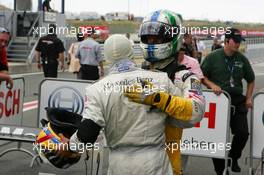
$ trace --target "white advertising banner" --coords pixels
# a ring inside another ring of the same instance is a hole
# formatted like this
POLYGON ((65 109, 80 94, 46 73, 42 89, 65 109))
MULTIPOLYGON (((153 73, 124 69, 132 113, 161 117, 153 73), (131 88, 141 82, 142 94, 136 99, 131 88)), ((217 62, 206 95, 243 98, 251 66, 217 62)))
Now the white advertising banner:
POLYGON ((21 125, 23 113, 24 90, 24 80, 21 76, 17 78, 13 78, 14 84, 12 89, 8 89, 6 86, 6 82, 2 81, 0 85, 0 124, 11 125, 21 125))
POLYGON ((252 120, 253 124, 252 129, 253 129, 252 136, 253 142, 252 146, 253 152, 253 157, 256 158, 261 158, 261 154, 262 150, 264 147, 264 141, 263 137, 264 129, 264 104, 263 106, 264 98, 264 92, 256 94, 256 95, 253 102, 254 104, 252 120))
POLYGON ((47 119, 46 116, 46 112, 45 107, 63 108, 71 112, 77 113, 78 114, 82 114, 83 110, 84 110, 84 106, 85 88, 92 84, 92 82, 86 81, 71 80, 55 79, 46 79, 41 82, 40 86, 39 111, 39 118, 37 126, 40 126, 40 123, 41 119, 47 119))
POLYGON ((44 22, 54 22, 55 23, 56 22, 56 18, 57 14, 52 12, 44 12, 44 22))
POLYGON ((183 131, 183 135, 182 140, 180 145, 181 147, 181 151, 183 154, 190 155, 208 157, 225 158, 227 149, 228 151, 231 147, 231 143, 228 143, 229 124, 229 120, 230 102, 227 96, 226 97, 223 93, 218 96, 213 93, 208 91, 203 91, 206 101, 206 106, 205 113, 204 117, 201 122, 196 124, 195 128, 185 129, 183 131))
MULTIPOLYGON (((61 79, 46 79, 41 82, 40 86, 39 109, 39 114, 38 127, 40 124, 41 119, 46 119, 46 113, 45 108, 50 107, 63 108, 71 112, 82 114, 84 109, 85 89, 90 86, 94 82, 90 81, 71 80, 61 79)), ((96 174, 98 171, 98 175, 103 174, 105 163, 99 161, 105 156, 108 156, 104 152, 103 148, 106 144, 105 138, 103 133, 101 132, 96 141, 94 149, 89 151, 91 155, 91 159, 87 160, 91 167, 89 171, 92 174, 96 174)))

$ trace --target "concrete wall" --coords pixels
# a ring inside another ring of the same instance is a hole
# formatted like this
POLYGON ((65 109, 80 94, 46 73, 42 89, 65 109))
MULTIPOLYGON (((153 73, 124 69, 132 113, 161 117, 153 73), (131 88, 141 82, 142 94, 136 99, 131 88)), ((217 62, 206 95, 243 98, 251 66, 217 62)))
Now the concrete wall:
POLYGON ((0 26, 2 27, 4 27, 7 28, 10 32, 12 21, 10 18, 11 18, 13 12, 9 10, 2 10, 4 11, 0 11, 0 26))

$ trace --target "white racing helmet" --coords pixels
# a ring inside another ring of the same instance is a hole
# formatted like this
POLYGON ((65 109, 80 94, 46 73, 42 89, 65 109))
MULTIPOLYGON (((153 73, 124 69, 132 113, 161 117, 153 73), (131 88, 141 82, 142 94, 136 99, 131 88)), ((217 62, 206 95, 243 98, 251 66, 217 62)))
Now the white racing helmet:
POLYGON ((144 59, 150 62, 156 62, 170 57, 176 54, 179 49, 182 42, 181 28, 182 22, 182 18, 179 14, 166 10, 159 10, 153 12, 145 17, 142 23, 139 31, 139 35, 141 42, 141 46, 143 53, 144 59))

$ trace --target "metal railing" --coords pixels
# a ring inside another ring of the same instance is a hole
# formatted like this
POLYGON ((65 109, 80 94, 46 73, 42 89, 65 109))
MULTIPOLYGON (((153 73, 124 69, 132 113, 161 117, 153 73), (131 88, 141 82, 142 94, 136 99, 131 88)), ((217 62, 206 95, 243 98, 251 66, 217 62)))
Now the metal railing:
POLYGON ((250 37, 246 38, 246 44, 263 44, 264 42, 264 37, 260 36, 258 37, 252 37, 248 38, 250 37))
MULTIPOLYGON (((14 20, 12 20, 14 16, 14 13, 16 12, 12 12, 12 13, 8 20, 7 21, 6 23, 5 21, 5 26, 8 26, 10 22, 11 23, 13 23, 14 20)), ((11 38, 7 46, 7 49, 8 51, 13 41, 13 38, 11 38)), ((13 30, 7 29, 10 31, 11 37, 13 34, 13 30)), ((12 24, 11 24, 11 28, 12 28, 12 24)))
POLYGON ((32 43, 36 38, 38 35, 37 33, 33 32, 33 30, 36 24, 39 21, 40 15, 39 13, 38 15, 31 27, 28 33, 27 34, 27 41, 28 53, 28 57, 27 59, 28 63, 31 63, 33 59, 34 55, 34 48, 36 47, 37 41, 34 45, 32 49, 31 48, 32 43))
POLYGON ((38 15, 31 27, 28 33, 27 33, 28 47, 30 47, 31 43, 33 40, 34 38, 35 40, 36 35, 37 34, 33 32, 33 35, 32 32, 36 24, 39 20, 40 16, 40 14, 38 14, 38 15), (32 33, 32 38, 31 36, 32 33))

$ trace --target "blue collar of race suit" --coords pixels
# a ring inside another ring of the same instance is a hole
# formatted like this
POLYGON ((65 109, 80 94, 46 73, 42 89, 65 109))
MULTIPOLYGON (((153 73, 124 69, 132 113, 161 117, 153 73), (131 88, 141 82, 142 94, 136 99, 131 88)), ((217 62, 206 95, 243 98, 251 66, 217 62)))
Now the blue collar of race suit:
POLYGON ((113 63, 110 68, 109 70, 109 74, 120 73, 133 71, 139 68, 136 67, 136 64, 131 60, 127 58, 125 58, 113 63))

